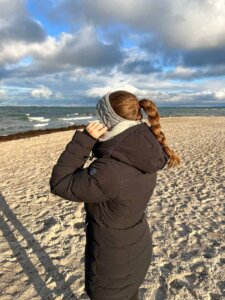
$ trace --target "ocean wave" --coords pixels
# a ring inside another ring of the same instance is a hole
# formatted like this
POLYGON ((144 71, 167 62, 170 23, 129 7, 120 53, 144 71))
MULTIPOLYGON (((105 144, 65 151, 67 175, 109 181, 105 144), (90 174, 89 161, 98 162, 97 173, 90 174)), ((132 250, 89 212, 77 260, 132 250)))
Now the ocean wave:
POLYGON ((42 123, 38 123, 40 124, 35 124, 32 126, 39 127, 40 127, 48 125, 48 123, 43 123, 45 124, 42 123))
POLYGON ((67 114, 66 116, 77 115, 79 115, 79 113, 75 113, 71 114, 67 114))
POLYGON ((15 129, 24 128, 30 128, 31 125, 21 125, 17 126, 10 126, 0 127, 0 130, 6 131, 7 130, 15 129))
POLYGON ((28 117, 29 120, 32 121, 47 122, 51 119, 46 119, 43 117, 28 117))
POLYGON ((80 117, 66 118, 59 118, 60 120, 69 121, 75 120, 86 119, 90 119, 94 117, 90 116, 83 116, 85 117, 80 117))

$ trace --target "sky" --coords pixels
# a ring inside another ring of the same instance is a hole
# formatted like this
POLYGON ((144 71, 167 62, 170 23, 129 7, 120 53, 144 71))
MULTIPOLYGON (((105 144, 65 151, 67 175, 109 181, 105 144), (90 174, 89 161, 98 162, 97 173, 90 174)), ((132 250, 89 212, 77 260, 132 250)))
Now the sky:
POLYGON ((40 0, 0 0, 0 106, 11 105, 78 106, 95 106, 98 99, 108 92, 119 90, 124 90, 134 94, 140 99, 151 99, 158 106, 176 107, 193 106, 225 106, 225 0, 163 0, 159 1, 151 0, 110 0, 106 1, 100 0, 52 0, 48 1, 40 0))

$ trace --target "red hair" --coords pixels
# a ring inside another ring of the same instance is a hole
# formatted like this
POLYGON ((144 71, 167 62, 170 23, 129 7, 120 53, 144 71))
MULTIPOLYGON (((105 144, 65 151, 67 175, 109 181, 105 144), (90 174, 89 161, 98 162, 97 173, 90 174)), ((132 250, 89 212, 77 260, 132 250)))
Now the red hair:
POLYGON ((145 111, 148 120, 151 125, 151 129, 156 138, 160 143, 162 145, 163 149, 169 158, 168 165, 169 168, 180 165, 180 158, 168 145, 164 134, 161 130, 160 119, 160 115, 157 109, 156 105, 152 100, 148 99, 143 99, 139 100, 135 95, 126 91, 121 90, 113 92, 109 95, 109 99, 112 107, 117 114, 123 118, 130 120, 140 120, 144 117, 141 112, 141 107, 145 111))

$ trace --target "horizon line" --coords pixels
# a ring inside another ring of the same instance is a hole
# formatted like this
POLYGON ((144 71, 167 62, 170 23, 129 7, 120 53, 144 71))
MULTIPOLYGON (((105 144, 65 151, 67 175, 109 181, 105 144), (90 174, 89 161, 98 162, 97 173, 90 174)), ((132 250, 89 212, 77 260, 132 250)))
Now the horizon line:
MULTIPOLYGON (((83 107, 96 108, 96 106, 81 106, 83 105, 77 106, 69 106, 65 105, 61 106, 53 105, 55 106, 41 105, 0 105, 0 107, 61 107, 59 108, 66 107, 72 107, 76 108, 83 107)), ((225 108, 225 106, 161 106, 157 105, 158 108, 225 108)))

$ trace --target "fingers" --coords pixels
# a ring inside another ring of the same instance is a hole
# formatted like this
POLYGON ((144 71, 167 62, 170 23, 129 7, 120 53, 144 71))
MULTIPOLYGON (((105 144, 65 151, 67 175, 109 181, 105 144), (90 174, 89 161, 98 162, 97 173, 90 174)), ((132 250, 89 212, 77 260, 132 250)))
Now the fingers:
POLYGON ((94 121, 90 123, 86 126, 86 129, 89 133, 91 135, 95 138, 98 139, 104 132, 108 130, 107 126, 104 125, 106 124, 104 124, 97 120, 98 121, 94 121))
POLYGON ((89 123, 87 127, 86 128, 92 131, 95 130, 100 130, 106 127, 107 128, 104 124, 99 122, 100 121, 94 121, 90 123, 89 123))
POLYGON ((89 123, 86 128, 91 129, 93 129, 97 127, 100 123, 99 121, 93 121, 89 123))
POLYGON ((104 127, 99 130, 99 134, 101 135, 102 134, 108 130, 108 128, 106 126, 104 127))

